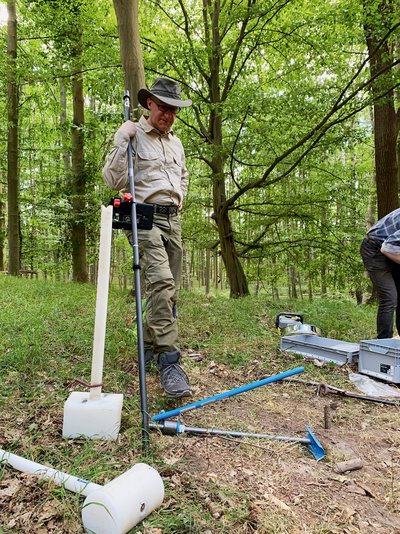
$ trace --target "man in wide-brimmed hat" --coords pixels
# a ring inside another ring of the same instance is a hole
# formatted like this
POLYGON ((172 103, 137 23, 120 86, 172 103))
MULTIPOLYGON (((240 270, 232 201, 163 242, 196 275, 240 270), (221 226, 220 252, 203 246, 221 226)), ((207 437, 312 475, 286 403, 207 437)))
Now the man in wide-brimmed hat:
POLYGON ((110 187, 117 190, 129 190, 126 153, 129 139, 132 139, 134 166, 135 196, 137 201, 154 205, 154 221, 152 230, 138 230, 138 235, 141 260, 141 267, 145 277, 147 298, 146 315, 144 327, 145 361, 148 369, 154 361, 158 369, 161 385, 168 396, 177 398, 191 395, 191 388, 187 377, 180 365, 180 356, 176 315, 176 303, 180 284, 182 259, 181 228, 179 215, 187 189, 188 174, 185 163, 185 154, 181 143, 171 129, 180 108, 191 106, 191 100, 182 100, 179 84, 173 80, 161 77, 156 79, 150 89, 141 89, 138 94, 139 103, 150 113, 146 116, 142 116, 137 124, 127 120, 115 133, 115 144, 107 159, 103 172, 103 178, 110 187))

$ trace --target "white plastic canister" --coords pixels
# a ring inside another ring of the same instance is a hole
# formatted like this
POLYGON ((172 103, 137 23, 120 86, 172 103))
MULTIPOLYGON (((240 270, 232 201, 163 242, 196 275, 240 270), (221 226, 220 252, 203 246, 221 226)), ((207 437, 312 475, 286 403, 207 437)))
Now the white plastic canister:
POLYGON ((88 495, 84 502, 82 512, 82 521, 87 532, 95 534, 125 534, 154 510, 161 505, 164 497, 164 486, 160 475, 155 469, 145 463, 138 463, 126 472, 99 489, 94 491, 88 495))

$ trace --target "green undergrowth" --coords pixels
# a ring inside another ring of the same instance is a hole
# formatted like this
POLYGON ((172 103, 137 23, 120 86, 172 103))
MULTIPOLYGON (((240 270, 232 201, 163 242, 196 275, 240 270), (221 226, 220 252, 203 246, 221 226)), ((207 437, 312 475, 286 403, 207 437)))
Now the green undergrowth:
MULTIPOLYGON (((71 391, 81 391, 85 389, 77 380, 89 382, 94 328, 96 290, 94 286, 21 279, 1 275, 0 280, 1 303, 0 312, 0 447, 39 462, 102 484, 126 470, 126 466, 142 460, 151 464, 165 477, 166 499, 170 501, 169 506, 156 511, 144 520, 147 528, 159 528, 165 534, 177 532, 215 532, 215 520, 195 497, 187 493, 177 493, 169 483, 170 468, 164 464, 156 444, 144 457, 141 447, 140 411, 136 359, 135 302, 128 292, 111 288, 108 306, 104 380, 106 391, 125 394, 120 437, 117 442, 102 442, 86 440, 68 441, 61 438, 63 406, 71 391)), ((193 293, 182 292, 178 309, 181 346, 188 372, 196 366, 206 373, 212 361, 240 372, 244 383, 300 365, 305 366, 309 379, 341 384, 341 374, 333 364, 319 369, 296 355, 283 355, 279 349, 279 335, 275 327, 275 317, 278 312, 287 311, 303 313, 305 322, 320 326, 323 336, 355 342, 374 337, 375 311, 374 306, 358 306, 348 298, 287 301, 272 301, 262 295, 236 299, 218 295, 208 296, 198 291, 193 293), (200 362, 188 357, 192 351, 198 351, 205 357, 200 362)), ((60 488, 50 490, 63 511, 64 522, 71 524, 69 532, 79 525, 80 498, 60 488)), ((153 413, 177 406, 152 388, 149 397, 149 411, 153 413)), ((241 512, 238 508, 227 520, 237 525, 241 520, 241 512)), ((4 467, 0 466, 0 479, 5 476, 4 467)), ((132 533, 142 531, 138 526, 132 533)), ((221 381, 221 390, 227 389, 221 381)))

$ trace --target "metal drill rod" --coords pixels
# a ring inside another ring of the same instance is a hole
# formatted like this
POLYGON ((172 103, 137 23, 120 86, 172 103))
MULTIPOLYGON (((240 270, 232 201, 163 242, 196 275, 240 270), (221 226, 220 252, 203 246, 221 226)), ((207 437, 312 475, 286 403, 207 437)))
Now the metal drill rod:
POLYGON ((247 432, 218 429, 211 429, 187 426, 176 422, 167 420, 160 424, 150 423, 150 429, 159 429, 163 434, 168 435, 182 434, 184 433, 196 435, 215 435, 219 436, 242 437, 265 439, 280 441, 285 441, 310 445, 311 440, 307 438, 300 438, 265 434, 259 433, 251 433, 247 432))
POLYGON ((325 455, 325 452, 322 446, 312 432, 308 425, 306 426, 307 432, 307 437, 301 438, 266 434, 216 429, 210 429, 194 427, 190 427, 183 425, 178 421, 172 421, 166 420, 161 423, 150 423, 150 429, 158 430, 165 435, 176 435, 185 433, 193 435, 214 436, 241 437, 245 437, 271 440, 288 442, 306 445, 317 461, 321 460, 325 455))
MULTIPOLYGON (((131 140, 129 140, 127 149, 128 169, 130 191, 132 195, 131 210, 132 234, 133 258, 133 263, 135 286, 136 316, 137 329, 139 381, 142 424, 142 443, 145 454, 149 447, 149 417, 147 407, 147 401, 146 378, 144 354, 143 324, 142 317, 141 293, 140 278, 139 247, 137 227, 136 201, 135 196, 134 181, 133 152, 131 140)), ((125 121, 130 120, 130 99, 129 90, 124 90, 124 97, 125 121)))

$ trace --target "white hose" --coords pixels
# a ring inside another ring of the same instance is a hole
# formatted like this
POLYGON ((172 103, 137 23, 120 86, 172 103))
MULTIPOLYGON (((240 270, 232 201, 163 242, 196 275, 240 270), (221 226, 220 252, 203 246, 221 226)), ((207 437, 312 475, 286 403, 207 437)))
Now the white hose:
POLYGON ((0 464, 7 464, 19 471, 26 473, 37 475, 40 479, 51 480, 58 486, 64 487, 68 490, 82 495, 87 496, 94 491, 102 488, 102 486, 54 469, 32 461, 1 449, 0 450, 0 464))

